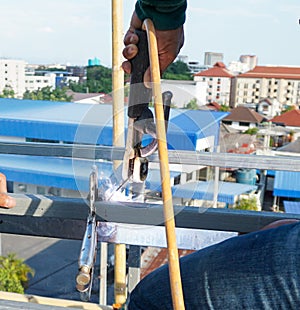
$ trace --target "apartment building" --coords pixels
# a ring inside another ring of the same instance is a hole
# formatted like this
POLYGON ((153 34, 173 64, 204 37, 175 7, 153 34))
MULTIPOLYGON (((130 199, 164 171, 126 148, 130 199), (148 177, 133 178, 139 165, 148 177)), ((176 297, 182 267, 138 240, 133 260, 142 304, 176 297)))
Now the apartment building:
POLYGON ((223 62, 217 62, 213 67, 207 70, 202 71, 194 75, 194 81, 200 81, 207 82, 206 103, 216 102, 225 105, 229 105, 230 100, 231 80, 233 78, 233 74, 228 70, 226 68, 223 62))
POLYGON ((232 92, 229 106, 234 107, 248 103, 258 104, 263 98, 277 99, 284 106, 298 105, 300 101, 300 67, 267 66, 257 66, 252 70, 234 77, 232 81, 232 92))
POLYGON ((10 88, 14 91, 16 99, 17 98, 22 98, 25 91, 25 72, 26 62, 22 60, 6 59, 2 58, 1 60, 0 58, 0 94, 6 88, 10 88))

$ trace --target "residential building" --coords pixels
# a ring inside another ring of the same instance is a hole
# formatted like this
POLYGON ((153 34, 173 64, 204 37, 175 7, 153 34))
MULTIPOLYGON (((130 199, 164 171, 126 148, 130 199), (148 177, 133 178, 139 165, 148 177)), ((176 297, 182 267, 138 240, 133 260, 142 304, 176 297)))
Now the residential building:
POLYGON ((103 93, 82 93, 74 92, 70 90, 68 90, 67 93, 67 95, 72 97, 72 102, 76 103, 89 104, 97 104, 104 103, 104 99, 107 95, 103 93))
POLYGON ((279 101, 275 98, 269 99, 271 98, 265 98, 258 103, 257 108, 257 112, 263 115, 268 119, 272 118, 280 114, 282 110, 282 106, 279 101))
POLYGON ((50 87, 53 89, 60 87, 62 87, 68 85, 70 81, 72 81, 78 84, 79 78, 78 76, 72 76, 70 72, 64 71, 47 71, 41 70, 39 71, 35 70, 34 72, 30 71, 26 72, 25 81, 25 89, 30 91, 34 91, 45 87, 50 87))
POLYGON ((66 69, 71 75, 75 77, 79 77, 79 82, 82 83, 85 79, 86 81, 86 75, 87 71, 86 67, 82 66, 67 66, 66 69))
POLYGON ((50 72, 44 75, 26 75, 25 78, 25 90, 27 90, 31 92, 36 90, 41 89, 45 87, 50 87, 53 89, 55 89, 56 81, 56 77, 55 73, 52 73, 50 72))
POLYGON ((198 73, 194 75, 194 81, 200 81, 207 82, 207 92, 206 103, 210 103, 214 101, 220 104, 229 105, 230 100, 231 80, 233 75, 225 66, 223 62, 217 62, 213 67, 207 70, 198 73))
POLYGON ((214 66, 217 62, 223 62, 223 53, 213 52, 205 52, 204 61, 204 65, 214 66))
POLYGON ((291 129, 299 129, 300 127, 300 110, 296 109, 289 111, 275 117, 270 120, 271 122, 282 125, 291 129))
POLYGON ((229 106, 234 107, 248 103, 259 103, 263 98, 277 99, 281 104, 289 106, 295 104, 299 104, 300 90, 300 67, 263 66, 256 66, 254 69, 239 75, 232 80, 232 93, 229 106))
POLYGON ((6 59, 0 59, 0 94, 5 88, 9 88, 13 90, 16 98, 22 98, 25 91, 25 78, 24 80, 26 63, 24 60, 6 59))
POLYGON ((241 131, 244 131, 250 128, 256 127, 266 119, 261 115, 253 110, 242 106, 240 106, 235 108, 230 112, 230 114, 223 119, 223 123, 241 131))

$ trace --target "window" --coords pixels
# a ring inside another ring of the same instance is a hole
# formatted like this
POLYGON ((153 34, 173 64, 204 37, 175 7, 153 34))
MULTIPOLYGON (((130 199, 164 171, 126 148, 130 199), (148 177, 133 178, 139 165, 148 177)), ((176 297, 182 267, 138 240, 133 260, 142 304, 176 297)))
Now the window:
POLYGON ((18 184, 18 191, 21 192, 25 192, 23 193, 27 192, 27 185, 25 184, 20 184, 22 183, 18 184))
POLYGON ((192 180, 193 178, 193 172, 189 173, 187 173, 186 176, 186 180, 187 182, 192 180))
POLYGON ((45 195, 46 193, 45 187, 39 186, 37 186, 37 194, 41 195, 45 195))
POLYGON ((242 126, 249 126, 249 123, 247 122, 239 122, 239 125, 242 126))

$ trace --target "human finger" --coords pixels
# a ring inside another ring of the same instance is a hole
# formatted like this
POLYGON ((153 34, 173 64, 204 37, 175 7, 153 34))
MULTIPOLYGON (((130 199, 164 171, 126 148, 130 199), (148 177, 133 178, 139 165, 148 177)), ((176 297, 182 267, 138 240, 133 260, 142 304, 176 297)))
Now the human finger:
POLYGON ((129 60, 133 58, 137 55, 138 51, 138 50, 137 46, 133 44, 130 44, 124 48, 123 51, 123 56, 127 59, 129 60))
POLYGON ((16 204, 16 203, 15 199, 11 197, 4 193, 1 193, 0 196, 0 207, 9 208, 13 208, 16 204))
POLYGON ((131 72, 131 63, 129 61, 125 61, 122 63, 122 67, 125 73, 130 74, 131 72))

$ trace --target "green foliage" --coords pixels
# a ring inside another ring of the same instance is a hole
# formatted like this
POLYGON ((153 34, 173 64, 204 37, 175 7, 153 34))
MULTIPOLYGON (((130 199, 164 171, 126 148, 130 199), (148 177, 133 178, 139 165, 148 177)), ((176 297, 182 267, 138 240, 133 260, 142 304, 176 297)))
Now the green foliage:
POLYGON ((230 111, 230 107, 226 105, 222 104, 219 111, 223 112, 227 112, 230 111))
POLYGON ((192 80, 193 78, 187 65, 187 64, 181 61, 177 61, 173 63, 165 70, 165 71, 162 76, 163 79, 180 80, 192 80))
POLYGON ((14 91, 11 87, 7 86, 3 89, 2 94, 0 94, 0 98, 13 98, 15 97, 15 93, 14 91))
POLYGON ((98 66, 87 67, 87 85, 89 92, 93 93, 93 92, 97 93, 101 92, 106 93, 110 93, 112 90, 112 70, 109 68, 100 65, 98 66))
POLYGON ((281 114, 283 114, 290 111, 295 109, 295 106, 284 106, 286 107, 282 110, 281 114))
POLYGON ((105 94, 112 92, 112 70, 109 68, 99 65, 97 66, 87 67, 87 80, 82 83, 78 83, 72 82, 69 83, 69 87, 72 91, 76 92, 89 93, 107 93, 105 94))
POLYGON ((242 133, 246 134, 255 135, 257 134, 259 129, 256 127, 252 127, 254 128, 249 128, 245 131, 242 133))
POLYGON ((235 207, 236 209, 245 210, 249 210, 258 211, 257 200, 258 199, 254 196, 250 197, 248 198, 250 199, 244 198, 240 199, 236 206, 235 207))
POLYGON ((29 275, 33 276, 34 272, 29 266, 24 263, 22 259, 18 259, 15 254, 9 254, 6 256, 0 256, 0 291, 12 292, 24 294, 24 287, 27 283, 29 279, 29 275))
POLYGON ((189 103, 186 105, 185 106, 186 109, 197 110, 199 109, 199 107, 197 103, 197 99, 196 98, 192 98, 194 99, 191 99, 189 103))
POLYGON ((26 91, 23 96, 23 99, 38 100, 56 101, 60 101, 67 102, 72 101, 72 96, 68 96, 66 92, 67 92, 68 88, 65 87, 52 90, 53 89, 49 86, 31 92, 27 90, 26 91))

